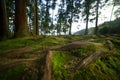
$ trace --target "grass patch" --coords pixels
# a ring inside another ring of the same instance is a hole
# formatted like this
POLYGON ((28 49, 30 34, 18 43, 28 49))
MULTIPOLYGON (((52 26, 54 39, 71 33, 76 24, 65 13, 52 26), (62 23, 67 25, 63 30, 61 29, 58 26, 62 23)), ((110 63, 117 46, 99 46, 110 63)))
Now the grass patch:
POLYGON ((100 50, 104 49, 103 48, 103 46, 101 49, 101 46, 93 45, 95 44, 89 44, 91 45, 82 46, 78 49, 74 50, 70 53, 72 53, 72 55, 74 55, 80 58, 84 58, 90 55, 91 53, 92 55, 95 51, 100 50))
POLYGON ((24 38, 10 39, 11 40, 1 41, 0 44, 0 52, 3 52, 7 50, 21 48, 27 46, 34 47, 32 48, 36 47, 39 47, 40 49, 40 46, 42 50, 42 47, 47 46, 62 45, 66 43, 67 42, 66 39, 65 39, 61 37, 26 37, 24 38))
POLYGON ((17 66, 7 70, 5 70, 1 72, 0 73, 0 80, 22 80, 22 77, 24 73, 24 69, 25 67, 23 65, 19 65, 17 66))
POLYGON ((5 41, 0 42, 0 52, 8 50, 13 49, 21 48, 27 46, 32 46, 37 44, 39 43, 28 40, 31 38, 19 38, 17 39, 13 39, 5 41))
MULTIPOLYGON (((120 40, 112 40, 113 44, 114 44, 116 49, 115 50, 117 49, 117 53, 114 55, 107 54, 102 56, 99 58, 98 58, 96 62, 89 65, 88 67, 77 72, 76 73, 69 73, 71 67, 75 67, 75 64, 89 55, 94 53, 95 51, 100 50, 105 50, 106 48, 103 44, 103 46, 91 44, 89 45, 83 46, 78 49, 74 50, 70 52, 60 51, 54 51, 54 56, 52 60, 52 73, 54 80, 119 80, 120 78, 120 67, 119 69, 120 63, 120 49, 119 51, 120 44, 120 40), (72 74, 72 76, 70 75, 72 74)), ((57 37, 53 37, 49 36, 51 37, 30 37, 14 39, 3 41, 0 42, 0 52, 3 52, 7 50, 21 48, 27 46, 28 46, 32 47, 32 51, 28 53, 34 53, 40 50, 44 50, 50 47, 51 46, 59 45, 63 45, 70 42, 77 41, 89 41, 101 43, 105 43, 106 41, 106 39, 100 38, 102 39, 95 37, 97 36, 92 36, 92 38, 91 40, 91 36, 69 36, 67 37, 63 36, 57 37)), ((12 68, 4 71, 2 72, 0 72, 0 80, 22 80, 23 75, 25 66, 22 65, 18 65, 18 66, 12 68)), ((31 76, 33 80, 36 76, 37 78, 36 74, 33 74, 33 77, 31 76)), ((29 54, 25 54, 24 56, 27 57, 25 56, 29 57, 29 54)), ((18 55, 17 55, 18 57, 20 56, 18 55)), ((28 75, 27 75, 28 77, 30 76, 28 75)))
POLYGON ((73 79, 70 80, 119 80, 119 75, 118 77, 114 68, 110 68, 105 64, 107 63, 102 62, 100 59, 96 61, 96 63, 91 64, 88 68, 80 71, 74 75, 73 79))
POLYGON ((62 80, 66 77, 68 76, 67 71, 67 70, 64 65, 65 65, 65 63, 69 61, 69 57, 66 56, 70 54, 67 52, 63 52, 55 51, 54 54, 54 56, 52 60, 52 71, 54 76, 54 80, 62 80))
MULTIPOLYGON (((84 58, 89 55, 93 53, 98 50, 103 50, 107 48, 105 47, 103 47, 95 45, 86 45, 88 46, 84 46, 78 49, 71 52, 55 52, 53 60, 52 69, 54 77, 54 80, 61 80, 65 79, 70 80, 119 80, 120 78, 120 73, 119 75, 120 71, 119 67, 120 65, 120 55, 119 51, 116 55, 106 54, 98 58, 96 62, 89 65, 88 67, 77 72, 72 74, 72 77, 69 73, 70 69, 63 66, 72 61, 74 63, 70 63, 73 65, 71 66, 75 66, 74 64, 76 60, 74 59, 77 58, 84 58)), ((72 65, 68 65, 66 66, 70 66, 72 65)))

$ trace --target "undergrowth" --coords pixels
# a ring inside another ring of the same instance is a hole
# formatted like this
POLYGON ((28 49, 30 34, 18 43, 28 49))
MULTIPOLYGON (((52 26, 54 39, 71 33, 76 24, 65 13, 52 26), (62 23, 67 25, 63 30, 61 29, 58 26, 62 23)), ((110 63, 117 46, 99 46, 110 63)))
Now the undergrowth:
MULTIPOLYGON (((66 37, 62 36, 58 37, 51 37, 47 36, 49 37, 30 37, 14 39, 3 41, 0 42, 0 53, 4 52, 4 51, 13 49, 22 48, 28 46, 32 47, 34 49, 29 53, 34 53, 39 50, 43 50, 46 49, 51 46, 62 45, 75 41, 90 41, 100 43, 105 45, 101 46, 92 44, 85 46, 83 46, 78 49, 72 51, 66 52, 68 51, 53 51, 54 55, 52 61, 52 76, 53 80, 119 80, 120 78, 120 67, 119 69, 120 63, 120 49, 119 51, 120 44, 120 40, 115 39, 111 40, 113 44, 116 51, 116 54, 107 54, 103 55, 97 59, 94 63, 90 64, 87 68, 82 69, 74 73, 71 73, 71 68, 75 67, 76 64, 91 54, 92 54, 96 51, 101 50, 105 50, 106 48, 105 43, 107 39, 97 38, 95 36, 85 36, 79 37, 81 36, 75 36, 71 37, 71 36, 66 37), (90 38, 92 37, 92 39, 90 38)), ((0 72, 0 80, 22 80, 23 78, 25 66, 23 65, 17 65, 17 66, 0 72)), ((28 53, 27 57, 29 55, 28 53)), ((34 76, 33 79, 34 80, 34 76)))
POLYGON ((65 57, 70 53, 66 52, 59 52, 55 51, 54 54, 54 56, 52 60, 52 72, 54 73, 52 73, 54 77, 54 80, 60 80, 64 79, 67 75, 67 71, 64 66, 65 63, 69 61, 69 58, 65 57))
MULTIPOLYGON (((76 61, 75 58, 77 59, 78 58, 82 58, 82 59, 98 50, 102 50, 106 49, 106 46, 99 46, 101 47, 94 45, 87 45, 89 46, 85 46, 81 47, 78 49, 71 52, 56 52, 54 53, 54 57, 52 61, 53 61, 52 68, 54 79, 55 80, 65 80, 63 79, 68 80, 119 80, 120 78, 120 67, 119 69, 120 63, 120 50, 117 50, 116 54, 111 54, 113 55, 109 54, 109 53, 102 56, 97 59, 94 63, 90 64, 87 68, 83 69, 80 70, 75 73, 70 73, 70 68, 63 67, 66 65, 68 66, 66 67, 75 66, 76 61), (69 61, 68 59, 69 57, 69 61), (69 63, 71 64, 68 64, 69 63), (65 73, 67 74, 64 74, 65 73)), ((119 45, 113 44, 116 46, 115 49, 119 47, 118 46, 120 47, 119 45)))
POLYGON ((24 70, 25 66, 21 64, 20 64, 15 67, 13 67, 9 69, 5 70, 1 72, 0 73, 0 80, 22 80, 22 77, 24 73, 24 70))
POLYGON ((0 52, 3 52, 7 50, 20 48, 28 46, 35 48, 37 48, 42 49, 47 47, 47 46, 62 45, 68 42, 67 41, 67 40, 61 37, 27 37, 23 38, 11 39, 10 40, 2 41, 0 43, 0 52))

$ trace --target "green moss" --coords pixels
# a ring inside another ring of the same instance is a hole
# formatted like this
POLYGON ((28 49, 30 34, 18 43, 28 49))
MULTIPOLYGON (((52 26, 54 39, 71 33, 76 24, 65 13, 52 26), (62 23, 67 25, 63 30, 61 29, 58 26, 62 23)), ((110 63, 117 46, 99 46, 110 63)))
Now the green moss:
POLYGON ((50 46, 58 45, 62 45, 66 43, 67 41, 67 40, 61 37, 47 37, 45 38, 41 41, 42 46, 43 45, 50 46))
MULTIPOLYGON (((119 74, 120 70, 119 68, 120 64, 120 54, 113 55, 109 54, 106 54, 98 58, 97 61, 91 64, 86 68, 79 71, 75 73, 69 73, 71 74, 67 73, 71 70, 69 68, 65 68, 64 65, 65 65, 71 61, 73 62, 72 64, 72 66, 76 66, 74 64, 76 60, 74 59, 77 58, 82 58, 87 56, 93 53, 98 50, 104 50, 105 48, 101 46, 93 45, 86 45, 88 46, 84 46, 78 49, 71 52, 55 52, 55 54, 53 60, 52 68, 54 77, 54 80, 60 80, 64 79, 73 80, 119 80, 120 76, 119 74), (76 57, 73 55, 77 54, 77 57, 76 57), (79 57, 77 53, 79 53, 80 56, 79 57)), ((71 65, 66 65, 70 67, 71 65)))
POLYGON ((36 43, 28 40, 30 38, 19 38, 17 39, 13 39, 5 41, 0 42, 0 52, 7 50, 12 49, 20 48, 26 46, 30 46, 36 43))
POLYGON ((22 80, 22 77, 24 73, 24 68, 26 68, 22 65, 19 65, 15 67, 10 68, 12 69, 5 70, 1 72, 0 73, 0 80, 22 80))
POLYGON ((38 47, 39 45, 39 47, 50 46, 59 45, 63 45, 69 42, 80 40, 84 39, 83 38, 79 36, 75 36, 65 37, 60 36, 60 37, 55 36, 53 37, 48 37, 36 36, 34 37, 28 37, 22 38, 12 39, 4 41, 1 41, 0 44, 0 52, 1 52, 12 49, 21 48, 26 46, 30 46, 34 48, 34 47, 38 47))
POLYGON ((95 44, 89 44, 91 45, 82 46, 78 49, 72 51, 72 54, 82 58, 84 58, 90 55, 91 53, 92 55, 95 51, 99 50, 102 50, 104 48, 102 47, 101 49, 101 46, 93 45, 95 44))
POLYGON ((80 71, 74 75, 73 80, 80 80, 78 79, 83 80, 119 80, 119 78, 116 73, 116 71, 114 71, 114 69, 107 67, 105 63, 103 63, 100 59, 96 61, 96 63, 91 64, 88 68, 80 71))
MULTIPOLYGON (((105 50, 106 48, 105 46, 95 45, 97 44, 92 44, 80 47, 79 49, 74 50, 70 52, 58 51, 54 51, 54 56, 52 60, 52 73, 54 80, 119 80, 120 78, 120 67, 119 69, 120 63, 120 49, 119 51, 120 44, 119 46, 120 41, 118 40, 112 40, 113 44, 114 44, 116 49, 115 50, 117 49, 117 53, 114 55, 107 54, 100 57, 95 62, 91 64, 86 68, 78 71, 79 72, 74 73, 70 73, 71 68, 75 67, 75 63, 76 64, 80 61, 77 61, 85 58, 91 54, 98 50, 105 50)), ((31 52, 29 53, 34 53, 39 50, 43 50, 46 49, 51 46, 58 45, 63 45, 69 42, 81 40, 89 41, 91 38, 91 37, 87 36, 81 36, 83 37, 77 36, 71 36, 67 37, 32 37, 20 38, 3 41, 0 42, 0 52, 2 52, 11 49, 21 48, 27 46, 29 46, 33 48, 31 52)), ((22 80, 23 73, 24 69, 24 67, 23 65, 19 65, 17 66, 12 68, 4 71, 2 72, 0 72, 0 80, 22 80)), ((101 43, 105 43, 105 40, 107 39, 101 39, 94 37, 92 37, 92 40, 92 41, 101 43)), ((33 78, 31 75, 31 79, 37 78, 36 73, 34 74, 33 72, 33 78)), ((30 76, 28 75, 27 75, 28 77, 30 76)))
POLYGON ((96 80, 96 79, 95 75, 91 74, 91 71, 89 70, 81 70, 81 71, 75 74, 73 78, 73 79, 70 80, 96 80))
POLYGON ((116 39, 113 39, 111 40, 114 45, 118 50, 120 46, 120 40, 116 39))
POLYGON ((54 56, 52 62, 52 71, 54 76, 54 80, 62 80, 63 79, 68 75, 67 72, 66 68, 64 66, 65 63, 69 61, 69 58, 65 57, 70 54, 67 52, 61 52, 57 51, 59 52, 55 51, 54 54, 54 56))

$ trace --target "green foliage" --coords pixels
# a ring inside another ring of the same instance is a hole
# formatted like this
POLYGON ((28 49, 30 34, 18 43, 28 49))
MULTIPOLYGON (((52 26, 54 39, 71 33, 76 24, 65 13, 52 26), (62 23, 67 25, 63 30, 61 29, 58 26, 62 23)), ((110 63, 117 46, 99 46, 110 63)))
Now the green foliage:
POLYGON ((107 56, 103 56, 96 61, 96 62, 92 64, 86 69, 82 70, 75 74, 73 79, 71 80, 80 80, 78 79, 85 80, 94 80, 92 79, 97 80, 119 80, 120 76, 119 78, 120 74, 119 76, 120 68, 119 70, 120 62, 119 64, 120 57, 119 55, 119 58, 118 58, 114 56, 114 57, 110 55, 105 55, 107 56))
MULTIPOLYGON (((110 22, 108 21, 109 22, 104 22, 104 23, 99 25, 99 33, 104 35, 105 34, 120 34, 120 26, 119 28, 120 24, 119 21, 120 23, 120 18, 119 18, 115 19, 115 20, 110 22), (111 27, 110 28, 110 26, 111 26, 111 27)), ((78 31, 74 33, 76 35, 80 35, 84 34, 85 30, 85 29, 78 31)), ((93 34, 94 30, 94 28, 89 28, 88 30, 88 34, 93 34)))
POLYGON ((99 47, 94 45, 89 45, 81 47, 79 49, 72 51, 72 54, 77 56, 81 58, 84 58, 91 54, 93 54, 97 49, 98 51, 99 47))
MULTIPOLYGON (((75 32, 74 35, 83 35, 85 33, 85 29, 82 29, 82 30, 75 32)), ((88 29, 88 33, 89 35, 94 34, 94 28, 92 27, 88 29)))
MULTIPOLYGON (((75 64, 77 59, 80 58, 78 59, 83 59, 84 58, 90 54, 91 54, 97 50, 98 50, 99 47, 97 47, 94 45, 86 45, 88 46, 84 46, 78 49, 71 52, 56 51, 54 52, 54 56, 52 62, 52 70, 54 78, 54 80, 60 80, 64 79, 77 80, 82 78, 74 79, 72 79, 72 77, 73 76, 69 75, 73 73, 68 74, 70 73, 68 73, 70 70, 70 68, 68 67, 72 66, 76 66, 73 64, 75 64)), ((86 75, 89 75, 87 74, 84 75, 84 74, 80 73, 83 74, 78 76, 80 77, 81 76, 87 77, 85 75, 86 75)))
POLYGON ((65 41, 65 39, 61 37, 60 38, 56 37, 55 38, 53 37, 46 37, 48 38, 44 38, 41 42, 42 45, 46 45, 51 46, 59 44, 63 44, 65 41))
POLYGON ((100 31, 100 34, 119 34, 120 33, 119 29, 120 31, 120 26, 119 28, 120 24, 119 21, 120 23, 120 18, 119 18, 115 19, 115 20, 110 22, 106 22, 102 24, 98 27, 100 27, 99 33, 100 31), (111 27, 110 28, 110 26, 111 26, 111 27))
POLYGON ((62 45, 66 43, 67 43, 67 39, 66 39, 63 37, 44 37, 38 36, 40 37, 28 37, 22 38, 12 39, 4 41, 1 41, 0 44, 0 52, 6 51, 7 50, 20 48, 24 47, 29 46, 35 49, 36 50, 43 49, 43 47, 51 46, 58 45, 62 45))
MULTIPOLYGON (((104 55, 98 58, 95 62, 91 64, 86 68, 80 70, 75 73, 70 73, 70 70, 72 70, 68 67, 75 66, 76 60, 82 59, 89 55, 89 53, 91 54, 98 50, 103 50, 107 48, 101 46, 95 45, 87 45, 89 46, 84 46, 78 49, 71 52, 55 52, 54 55, 53 62, 52 67, 53 65, 52 69, 54 78, 54 80, 61 80, 65 79, 72 80, 119 80, 120 76, 119 74, 120 70, 119 68, 120 64, 119 62, 120 60, 120 53, 118 50, 117 53, 115 55, 107 54, 104 55), (64 66, 67 65, 67 67, 64 66), (66 73, 67 75, 64 74, 66 73)), ((100 41, 103 42, 105 41, 100 41)), ((118 46, 120 45, 116 45, 118 46)), ((119 47, 115 47, 117 48, 119 47)))
POLYGON ((22 65, 18 65, 15 67, 13 67, 7 70, 5 70, 1 72, 0 73, 0 80, 22 80, 22 76, 24 75, 24 68, 26 68, 22 65))
MULTIPOLYGON (((106 54, 100 57, 93 63, 88 66, 88 67, 78 71, 74 73, 70 73, 71 71, 71 69, 75 68, 76 64, 78 64, 78 62, 82 60, 91 54, 98 50, 105 50, 106 48, 107 47, 95 44, 94 43, 94 42, 98 42, 102 44, 102 43, 104 44, 106 40, 107 39, 97 38, 97 37, 93 35, 92 36, 88 35, 90 36, 68 36, 50 37, 30 37, 14 39, 9 40, 0 42, 0 52, 5 51, 11 49, 20 48, 25 46, 29 46, 33 48, 32 53, 44 48, 44 46, 48 47, 56 45, 63 45, 69 42, 76 41, 83 41, 81 40, 87 41, 93 41, 93 44, 89 44, 84 46, 82 46, 78 49, 74 50, 70 52, 60 51, 53 51, 54 55, 52 61, 52 75, 54 79, 55 80, 119 80, 120 78, 120 67, 119 69, 120 63, 120 49, 119 51, 120 44, 119 46, 120 40, 115 39, 111 39, 112 43, 116 46, 114 46, 116 51, 117 48, 116 54, 112 55, 110 54, 106 54), (92 37, 92 40, 91 39, 92 37)), ((13 67, 10 69, 5 70, 0 72, 0 80, 22 80, 23 75, 24 77, 24 72, 25 66, 20 64, 15 67, 13 67)), ((33 72, 34 73, 30 74, 28 70, 28 75, 26 75, 27 78, 36 79, 38 76, 33 72), (32 76, 30 76, 31 74, 32 76)), ((43 62, 42 60, 41 62, 43 62)))
POLYGON ((11 49, 14 49, 23 47, 28 46, 32 46, 37 44, 39 43, 29 40, 31 38, 26 38, 28 37, 24 38, 13 39, 5 41, 1 41, 0 44, 0 52, 3 51, 11 49))
POLYGON ((68 52, 56 52, 55 50, 54 55, 52 62, 52 71, 54 76, 54 80, 61 80, 65 78, 68 74, 67 75, 67 71, 64 66, 64 65, 69 59, 65 57, 68 55, 68 52))
POLYGON ((115 46, 118 50, 120 46, 120 40, 116 39, 113 39, 112 42, 115 46))

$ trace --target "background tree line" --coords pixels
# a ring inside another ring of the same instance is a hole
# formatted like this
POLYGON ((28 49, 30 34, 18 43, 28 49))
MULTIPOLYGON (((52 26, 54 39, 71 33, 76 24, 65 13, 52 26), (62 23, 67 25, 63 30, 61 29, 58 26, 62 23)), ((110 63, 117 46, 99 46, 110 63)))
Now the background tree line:
MULTIPOLYGON (((0 40, 2 40, 11 37, 15 37, 15 38, 19 37, 23 37, 33 35, 59 35, 64 34, 69 35, 73 34, 71 32, 73 22, 77 22, 82 18, 86 22, 86 26, 85 33, 87 36, 88 32, 89 22, 95 20, 95 25, 94 34, 98 34, 98 20, 100 12, 100 9, 106 5, 107 5, 106 3, 110 1, 112 2, 113 8, 111 12, 111 16, 113 13, 114 7, 120 5, 120 1, 118 0, 0 0, 0 40), (91 15, 92 17, 92 18, 90 17, 91 15), (81 14, 83 15, 80 15, 81 14)), ((120 9, 119 7, 115 13, 116 16, 119 16, 120 9)), ((81 24, 80 22, 79 24, 81 24)), ((111 29, 110 27, 109 29, 111 29)))

